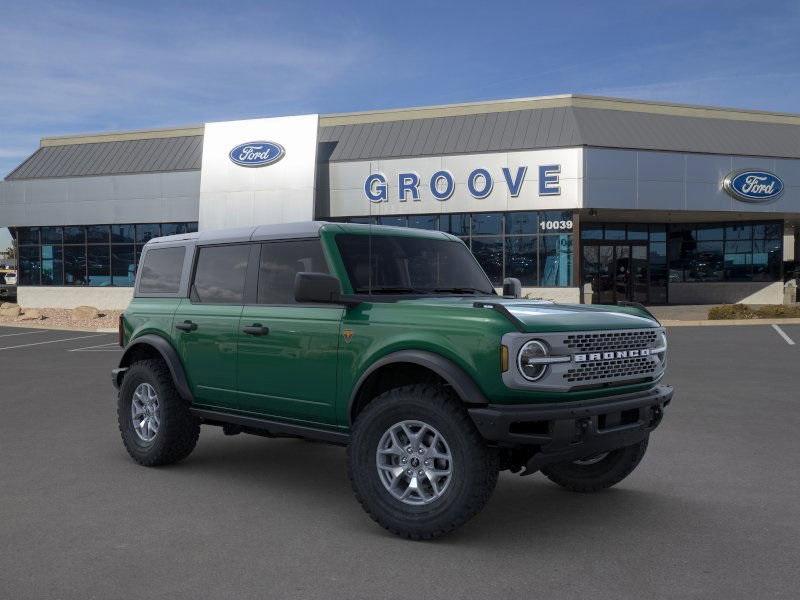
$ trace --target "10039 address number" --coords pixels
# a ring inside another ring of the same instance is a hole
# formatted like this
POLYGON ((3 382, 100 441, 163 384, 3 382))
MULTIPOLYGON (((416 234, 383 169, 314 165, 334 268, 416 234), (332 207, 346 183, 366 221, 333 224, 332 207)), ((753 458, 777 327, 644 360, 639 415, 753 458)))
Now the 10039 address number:
POLYGON ((573 220, 544 220, 539 223, 540 230, 544 232, 545 231, 572 231, 573 227, 573 220))

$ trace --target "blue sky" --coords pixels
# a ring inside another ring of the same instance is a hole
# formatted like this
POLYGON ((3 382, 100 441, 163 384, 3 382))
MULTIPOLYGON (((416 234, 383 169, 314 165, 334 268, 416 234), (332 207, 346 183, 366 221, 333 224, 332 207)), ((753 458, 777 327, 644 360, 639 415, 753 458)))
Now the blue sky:
POLYGON ((317 112, 325 113, 565 93, 583 93, 795 112, 800 112, 800 3, 684 0, 597 2, 473 2, 258 2, 48 2, 0 0, 0 175, 6 174, 37 148, 40 136, 196 124, 209 121, 317 112))

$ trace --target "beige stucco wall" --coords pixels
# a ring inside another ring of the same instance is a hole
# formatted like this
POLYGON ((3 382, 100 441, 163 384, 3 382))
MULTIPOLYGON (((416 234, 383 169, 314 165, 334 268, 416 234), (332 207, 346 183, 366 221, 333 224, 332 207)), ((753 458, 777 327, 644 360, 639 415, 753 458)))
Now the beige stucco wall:
POLYGON ((669 304, 723 304, 736 303, 759 304, 783 304, 783 282, 724 282, 704 283, 682 282, 669 282, 669 304))
POLYGON ((23 308, 73 308, 84 305, 92 306, 99 309, 116 310, 124 310, 128 305, 133 295, 133 288, 123 287, 45 287, 23 286, 17 288, 17 301, 23 308))

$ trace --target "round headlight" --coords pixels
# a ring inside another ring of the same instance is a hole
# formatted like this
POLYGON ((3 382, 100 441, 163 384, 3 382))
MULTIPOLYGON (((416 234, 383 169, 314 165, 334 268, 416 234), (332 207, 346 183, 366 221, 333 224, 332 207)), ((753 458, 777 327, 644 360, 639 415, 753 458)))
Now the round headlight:
POLYGON ((540 360, 548 357, 549 353, 547 346, 543 343, 537 340, 532 340, 523 345, 518 354, 518 367, 520 372, 524 378, 530 381, 535 381, 539 379, 544 375, 548 365, 540 360))

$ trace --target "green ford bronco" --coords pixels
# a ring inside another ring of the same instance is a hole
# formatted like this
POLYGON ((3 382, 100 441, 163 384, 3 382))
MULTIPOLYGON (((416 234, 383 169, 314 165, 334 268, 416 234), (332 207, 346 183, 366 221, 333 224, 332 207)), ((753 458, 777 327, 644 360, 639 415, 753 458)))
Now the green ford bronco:
POLYGON ((120 320, 120 342, 126 350, 112 377, 118 392, 118 422, 124 444, 134 461, 147 466, 170 464, 189 456, 197 442, 201 425, 221 426, 223 433, 305 438, 346 446, 348 474, 357 499, 373 519, 393 533, 413 539, 432 538, 457 528, 482 509, 503 470, 528 474, 540 471, 556 484, 577 492, 594 492, 620 482, 636 468, 673 392, 662 383, 667 343, 664 330, 650 313, 638 306, 577 306, 519 299, 519 281, 507 280, 501 297, 461 239, 442 232, 339 223, 308 222, 171 236, 150 240, 143 249, 132 302, 120 320))

